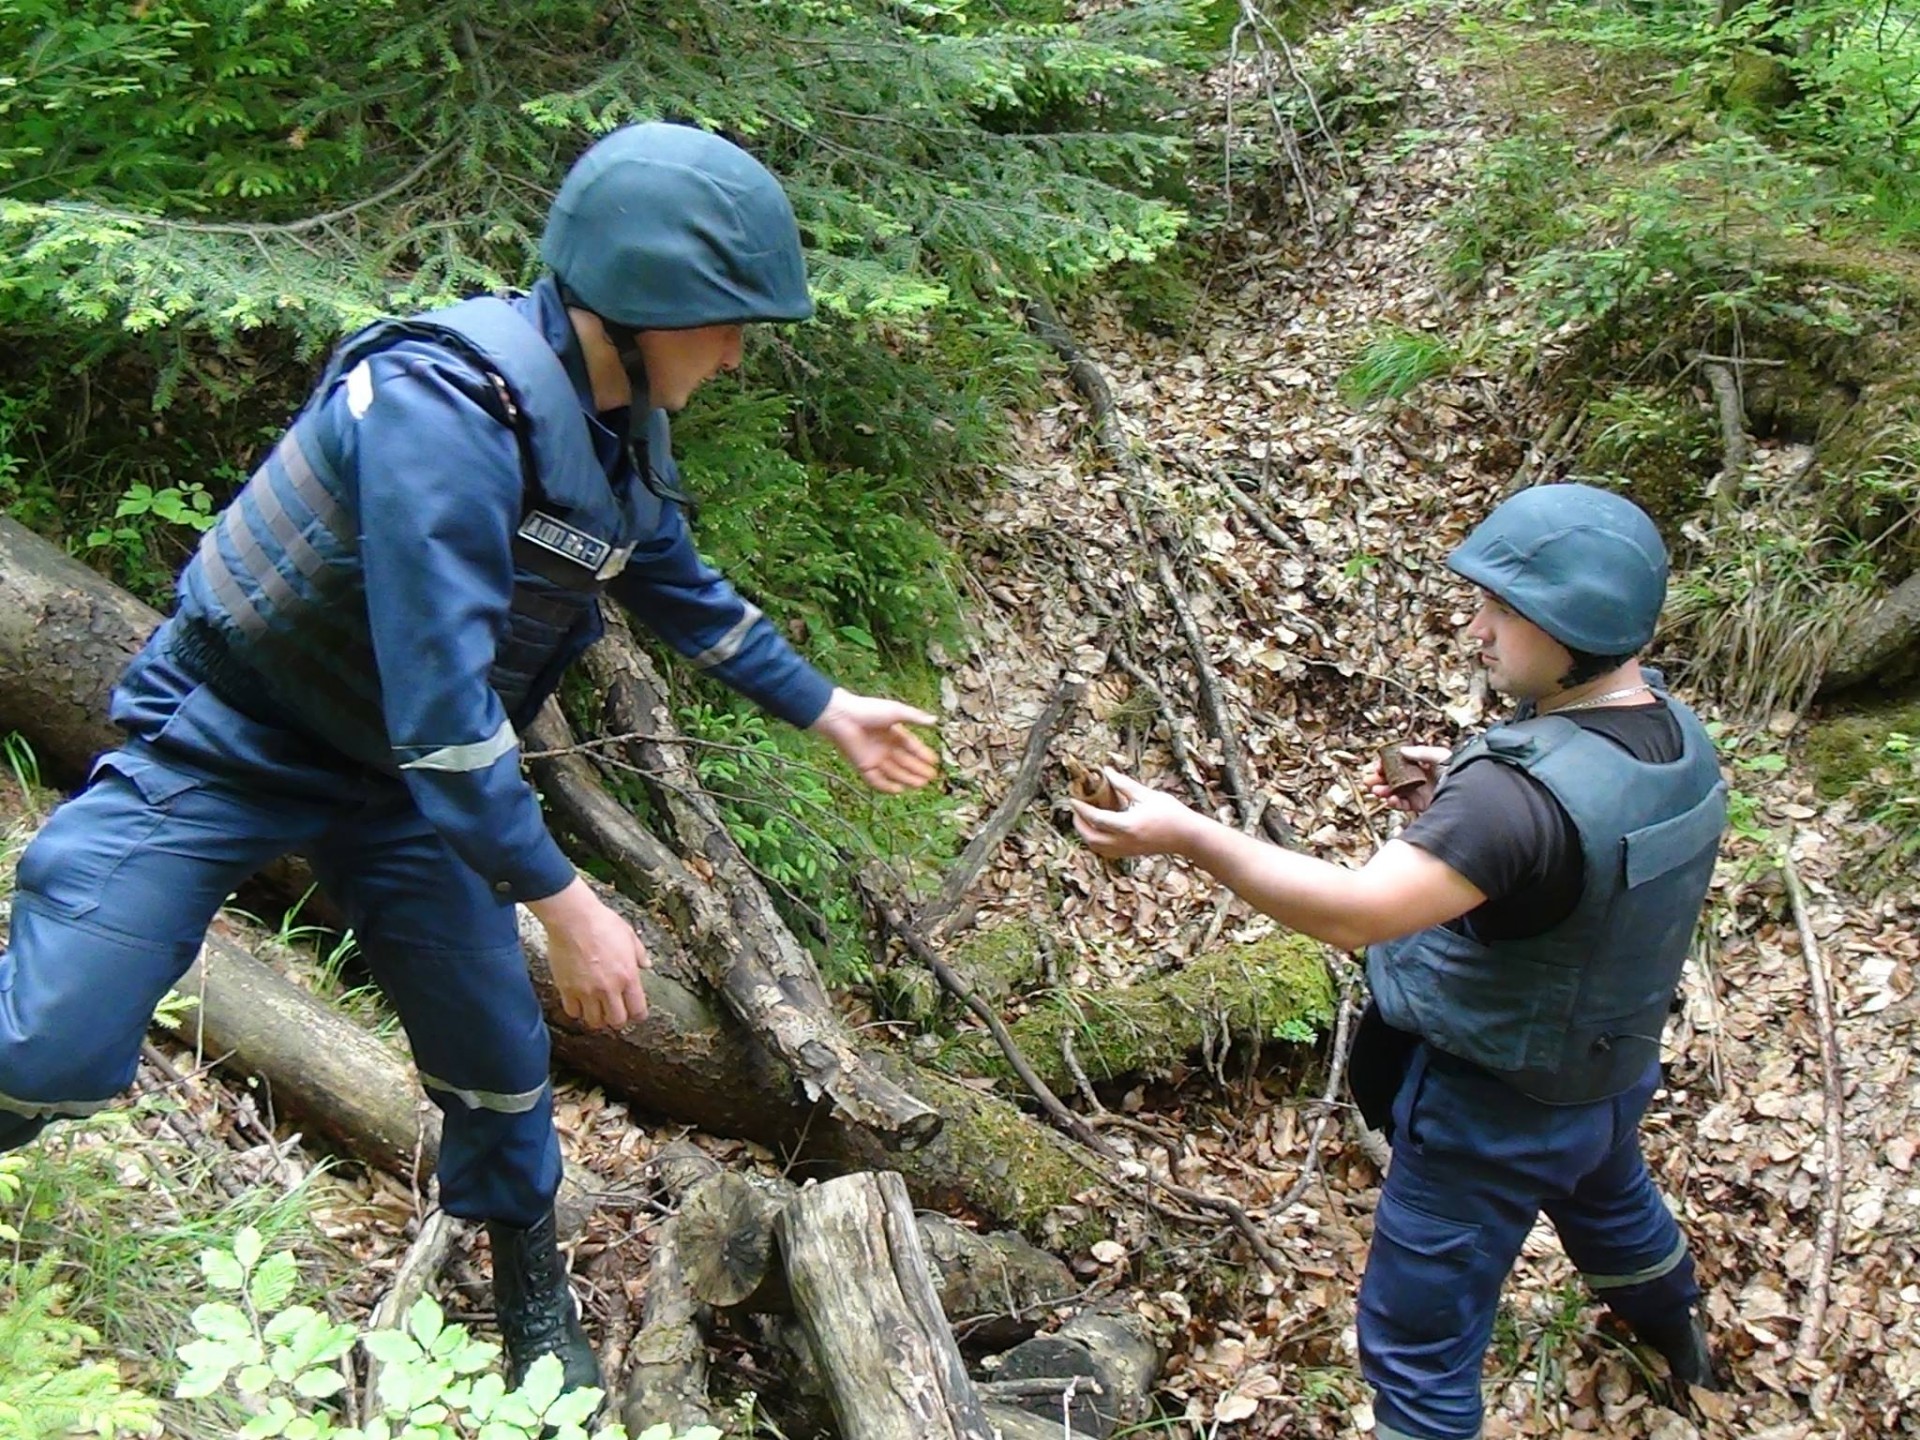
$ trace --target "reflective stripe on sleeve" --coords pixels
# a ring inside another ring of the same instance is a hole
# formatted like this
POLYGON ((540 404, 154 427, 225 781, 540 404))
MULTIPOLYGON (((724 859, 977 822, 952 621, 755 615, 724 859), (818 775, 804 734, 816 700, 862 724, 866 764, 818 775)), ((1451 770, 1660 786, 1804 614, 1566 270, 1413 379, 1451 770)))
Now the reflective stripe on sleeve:
POLYGON ((690 664, 700 668, 711 668, 725 663, 738 654, 752 628, 762 617, 762 612, 751 603, 745 603, 743 615, 718 641, 691 659, 690 664))
POLYGON ((504 720, 493 735, 482 741, 438 748, 399 766, 403 770, 429 770, 460 773, 485 769, 516 748, 518 737, 510 722, 504 720))
POLYGON ((237 581, 220 548, 218 538, 231 522, 244 528, 244 521, 233 522, 230 509, 228 516, 204 534, 197 551, 205 576, 220 606, 245 634, 257 638, 268 633, 270 627, 265 616, 237 581))
POLYGON ((342 542, 351 545, 356 535, 345 508, 319 476, 318 469, 300 445, 297 426, 290 430, 273 452, 270 462, 276 461, 283 467, 295 493, 326 529, 342 542))

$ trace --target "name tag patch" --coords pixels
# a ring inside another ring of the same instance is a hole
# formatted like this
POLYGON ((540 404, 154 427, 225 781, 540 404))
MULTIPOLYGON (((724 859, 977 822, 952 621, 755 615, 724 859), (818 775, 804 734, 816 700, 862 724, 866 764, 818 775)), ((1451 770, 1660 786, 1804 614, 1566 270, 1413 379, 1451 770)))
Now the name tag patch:
POLYGON ((616 547, 545 512, 535 511, 526 517, 517 531, 520 538, 591 572, 596 579, 606 580, 621 572, 630 556, 632 546, 616 547))

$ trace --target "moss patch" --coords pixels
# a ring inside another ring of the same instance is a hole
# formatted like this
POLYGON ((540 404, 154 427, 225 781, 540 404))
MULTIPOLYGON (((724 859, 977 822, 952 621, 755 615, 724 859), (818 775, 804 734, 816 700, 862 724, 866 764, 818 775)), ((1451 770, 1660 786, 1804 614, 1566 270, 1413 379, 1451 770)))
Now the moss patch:
POLYGON ((902 1172, 920 1203, 946 1209, 969 1209, 1062 1253, 1075 1253, 1111 1233, 1098 1177, 1058 1135, 1005 1100, 924 1070, 911 1075, 915 1092, 946 1118, 937 1140, 923 1150, 895 1153, 886 1163, 902 1172), (953 1180, 966 1176, 965 1193, 953 1192, 953 1180))
MULTIPOLYGON (((1306 937, 1289 935, 1209 952, 1175 971, 1131 985, 1084 993, 1053 992, 1009 1029, 1040 1077, 1057 1090, 1073 1084, 1063 1058, 1062 1035, 1071 1034, 1076 1058, 1091 1079, 1098 1081, 1139 1074, 1163 1074, 1188 1057, 1240 1041, 1308 1043, 1331 1021, 1336 997, 1322 946, 1306 937)), ((949 1058, 983 1074, 1010 1078, 1011 1068, 989 1038, 972 1033, 956 1044, 949 1058)))
POLYGON ((1869 781, 1886 786, 1899 783, 1910 774, 1911 763, 1906 755, 1888 750, 1890 738, 1899 735, 1920 738, 1920 697, 1824 719, 1812 727, 1804 743, 1804 754, 1819 793, 1828 800, 1843 797, 1869 781))
MULTIPOLYGON (((1014 918, 987 930, 972 930, 946 958, 959 977, 986 1003, 998 1005, 1034 977, 1041 945, 1040 933, 1031 922, 1014 918)), ((885 1017, 932 1029, 955 1005, 929 971, 908 958, 874 975, 871 985, 876 1006, 885 1017)))

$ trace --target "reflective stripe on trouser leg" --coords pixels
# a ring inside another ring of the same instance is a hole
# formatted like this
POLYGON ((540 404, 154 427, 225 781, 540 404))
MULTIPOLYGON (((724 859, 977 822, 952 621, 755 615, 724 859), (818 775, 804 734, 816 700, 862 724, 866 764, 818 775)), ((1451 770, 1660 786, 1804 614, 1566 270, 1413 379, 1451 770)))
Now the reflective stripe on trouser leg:
POLYGON ((1568 1194, 1606 1156, 1613 1142, 1613 1119, 1607 1106, 1552 1107, 1530 1101, 1493 1076, 1435 1056, 1425 1045, 1418 1047, 1394 1102, 1393 1158, 1376 1212, 1374 1237, 1359 1298, 1358 1330, 1363 1373, 1375 1390, 1375 1417, 1386 1433, 1415 1440, 1464 1440, 1481 1432, 1481 1368, 1502 1286, 1545 1197, 1568 1194))
POLYGON ((1614 1144, 1603 1161, 1564 1198, 1550 1198, 1542 1205, 1558 1232, 1564 1248, 1598 1298, 1636 1329, 1683 1322, 1700 1296, 1692 1259, 1683 1235, 1649 1175, 1638 1139, 1638 1122, 1660 1079, 1655 1065, 1634 1088, 1612 1101, 1614 1144))
POLYGON ((500 905, 476 873, 455 857, 397 782, 382 804, 329 833, 312 857, 330 892, 347 912, 374 976, 399 1014, 428 1093, 445 1115, 438 1172, 442 1207, 458 1217, 531 1225, 548 1213, 560 1180, 560 1154, 552 1122, 548 1032, 517 938, 513 907, 500 905))
POLYGON ((153 1007, 191 963, 217 906, 251 870, 322 826, 314 807, 291 803, 265 808, 136 748, 104 757, 89 788, 59 809, 28 847, 18 866, 9 949, 0 959, 0 1116, 0 1147, 30 1139, 49 1116, 84 1114, 101 1108, 131 1081, 153 1007))

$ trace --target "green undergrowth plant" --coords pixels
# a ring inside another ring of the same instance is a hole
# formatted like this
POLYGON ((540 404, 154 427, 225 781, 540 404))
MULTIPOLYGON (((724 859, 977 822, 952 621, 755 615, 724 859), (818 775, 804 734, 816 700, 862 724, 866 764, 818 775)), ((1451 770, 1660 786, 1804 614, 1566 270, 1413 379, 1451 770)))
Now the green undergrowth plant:
MULTIPOLYGON (((234 1434, 241 1440, 590 1440, 628 1440, 621 1423, 590 1428, 605 1396, 597 1388, 562 1393, 562 1366, 555 1356, 538 1359, 518 1388, 510 1390, 496 1368, 500 1346, 474 1338, 465 1325, 450 1323, 431 1296, 417 1299, 396 1329, 358 1329, 294 1298, 301 1276, 291 1251, 268 1252, 260 1232, 242 1228, 228 1247, 207 1248, 198 1259, 215 1296, 192 1310, 193 1339, 178 1348, 184 1371, 174 1392, 185 1398, 232 1393, 252 1416, 234 1434), (359 1424, 343 1423, 334 1400, 354 1379, 347 1359, 357 1346, 380 1369, 370 1402, 378 1411, 359 1424)), ((680 1434, 677 1440, 718 1440, 719 1430, 703 1426, 680 1434)), ((674 1440, 673 1428, 662 1424, 643 1432, 638 1440, 674 1440)))
POLYGON ((1423 382, 1451 370, 1458 361, 1454 348, 1439 334, 1390 326, 1377 332, 1365 345, 1353 364, 1342 376, 1338 385, 1342 396, 1355 406, 1364 406, 1378 400, 1401 400, 1423 382))
MULTIPOLYGON (((824 976, 835 985, 869 978, 863 916, 854 886, 856 874, 876 863, 890 870, 901 891, 909 887, 918 871, 950 855, 956 842, 951 802, 935 788, 892 796, 875 795, 816 739, 778 725, 734 697, 695 701, 678 711, 703 786, 716 800, 730 832, 800 936, 819 952, 824 976)), ((902 675, 907 683, 895 692, 908 701, 920 700, 924 683, 902 675)))
POLYGON ((1810 730, 1802 749, 1820 795, 1827 800, 1850 800, 1856 814, 1878 833, 1860 848, 1868 857, 1855 879, 1868 891, 1910 878, 1920 860, 1920 702, 1910 697, 1823 719, 1810 730))
MULTIPOLYGON (((0 1270, 0 1440, 40 1440, 54 1435, 93 1434, 112 1436, 160 1435, 157 1400, 125 1385, 115 1364, 86 1354, 100 1342, 96 1331, 63 1313, 68 1289, 54 1277, 56 1261, 49 1255, 29 1266, 15 1261, 0 1270)), ((17 1193, 18 1178, 0 1156, 0 1206, 8 1205, 17 1193)), ((0 1221, 0 1240, 13 1243, 11 1227, 0 1221)))
MULTIPOLYGON (((0 1158, 0 1217, 10 1269, 0 1274, 8 1295, 0 1310, 10 1315, 41 1308, 67 1326, 54 1338, 66 1346, 64 1367, 46 1372, 48 1395, 75 1386, 89 1366, 108 1365, 125 1395, 157 1397, 155 1413, 166 1434, 188 1440, 228 1436, 249 1417, 237 1401, 165 1399, 172 1377, 169 1357, 191 1334, 188 1317, 204 1296, 198 1254, 248 1226, 283 1246, 299 1246, 318 1259, 326 1253, 313 1238, 309 1214, 317 1178, 289 1192, 261 1186, 231 1197, 215 1183, 202 1161, 168 1133, 145 1134, 135 1117, 177 1103, 165 1095, 150 1095, 127 1107, 52 1126, 35 1143, 0 1158)), ((36 1437, 68 1433, 50 1426, 30 1433, 36 1437)), ((0 1353, 0 1378, 14 1373, 0 1353)))
POLYGON ((1737 709, 1760 719, 1780 710, 1802 711, 1811 700, 1838 641, 1874 591, 1876 573, 1870 549, 1832 534, 1819 504, 1810 501, 1792 509, 1726 507, 1686 528, 1692 542, 1688 565, 1672 582, 1665 622, 1670 635, 1683 640, 1684 673, 1737 709))

